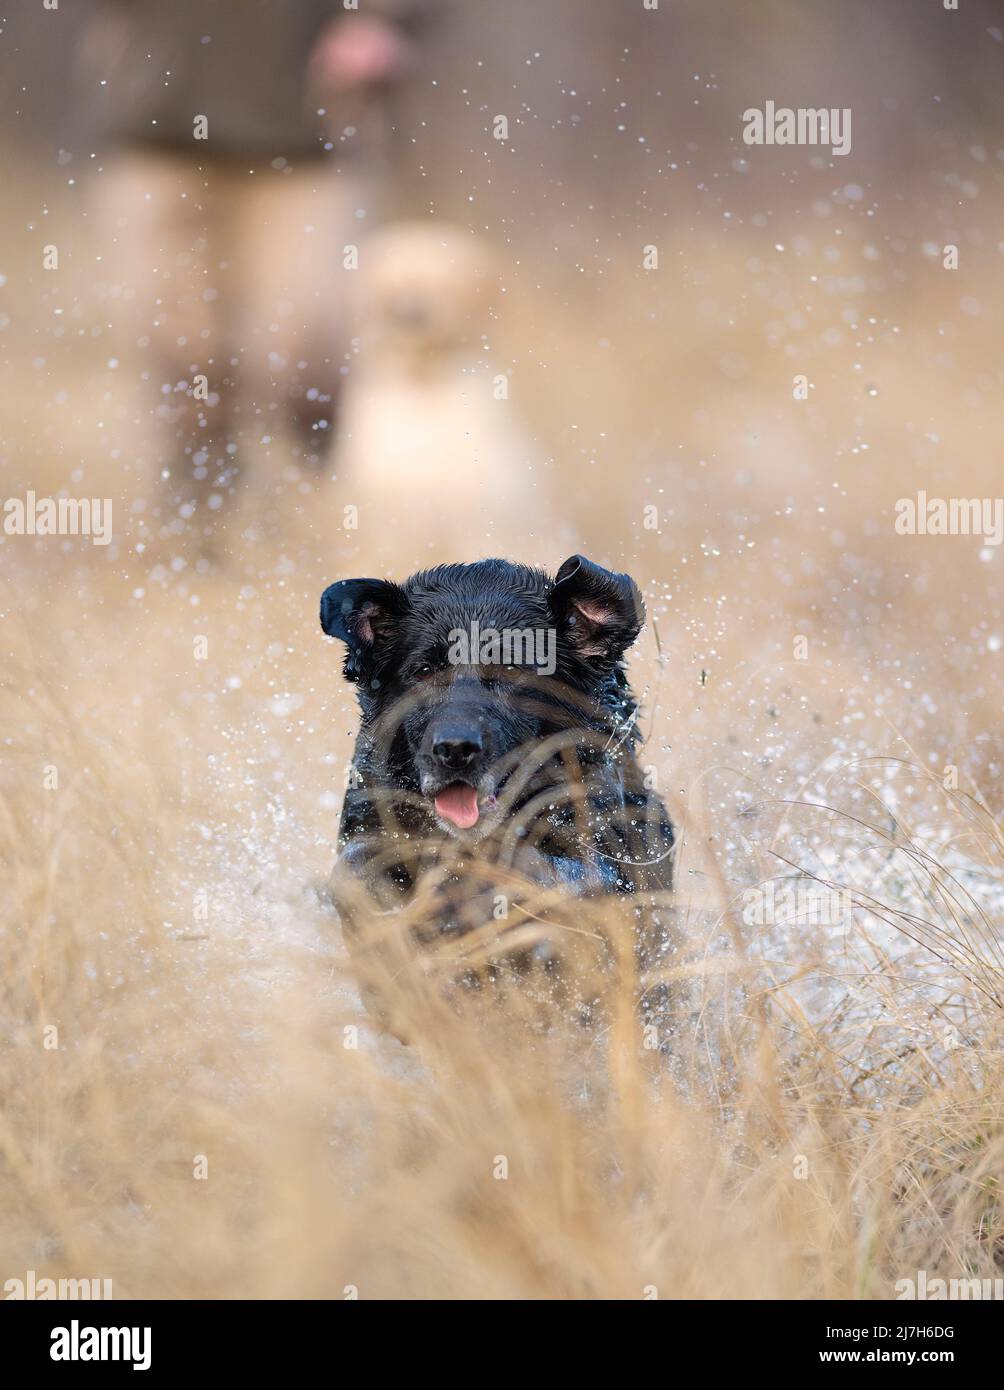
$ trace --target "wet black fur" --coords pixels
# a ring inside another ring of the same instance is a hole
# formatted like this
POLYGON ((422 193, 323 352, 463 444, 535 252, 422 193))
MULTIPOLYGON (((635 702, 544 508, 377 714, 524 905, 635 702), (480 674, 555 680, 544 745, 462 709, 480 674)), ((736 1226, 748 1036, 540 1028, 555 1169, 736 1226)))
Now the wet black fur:
MULTIPOLYGON (((663 892, 672 886, 673 827, 659 797, 646 788, 635 752, 639 738, 636 703, 624 672, 623 657, 645 620, 641 595, 631 579, 573 555, 552 578, 543 571, 496 559, 465 565, 444 565, 416 574, 400 586, 371 578, 331 584, 320 600, 323 631, 345 643, 344 675, 356 686, 361 714, 351 786, 345 797, 339 834, 339 865, 362 877, 373 898, 384 909, 407 900, 423 868, 447 856, 508 863, 532 880, 586 894, 663 892), (427 783, 439 775, 429 750, 430 734, 446 720, 453 727, 476 727, 485 747, 467 781, 498 782, 499 811, 472 834, 457 835, 437 818, 427 783), (451 666, 447 657, 451 630, 469 630, 473 620, 484 630, 531 629, 555 634, 557 667, 551 676, 533 670, 451 666), (534 752, 553 734, 565 748, 534 767, 534 752), (400 853, 386 830, 399 829, 400 853)), ((462 925, 447 911, 440 930, 462 925)))

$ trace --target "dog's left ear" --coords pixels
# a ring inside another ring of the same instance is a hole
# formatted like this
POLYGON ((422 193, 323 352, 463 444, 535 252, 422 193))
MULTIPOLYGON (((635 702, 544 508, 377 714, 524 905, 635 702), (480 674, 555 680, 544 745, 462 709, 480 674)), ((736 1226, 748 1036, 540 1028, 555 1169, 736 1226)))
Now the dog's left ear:
POLYGON ((322 595, 320 603, 320 623, 325 633, 344 642, 348 649, 345 665, 345 675, 350 680, 357 679, 363 663, 378 651, 391 634, 394 625, 407 609, 407 600, 403 590, 391 582, 369 578, 338 581, 329 586, 322 595))
POLYGON ((580 555, 575 555, 563 562, 557 574, 548 600, 564 638, 582 657, 609 662, 617 661, 637 636, 645 620, 645 609, 640 591, 629 575, 606 570, 580 555))

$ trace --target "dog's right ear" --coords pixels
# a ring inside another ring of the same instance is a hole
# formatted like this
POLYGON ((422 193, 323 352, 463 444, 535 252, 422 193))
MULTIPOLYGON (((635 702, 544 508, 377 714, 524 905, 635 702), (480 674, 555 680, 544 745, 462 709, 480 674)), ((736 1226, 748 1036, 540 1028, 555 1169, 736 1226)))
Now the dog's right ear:
POLYGON ((391 582, 369 578, 338 581, 329 586, 322 595, 320 605, 320 623, 325 633, 344 642, 348 648, 344 670, 347 680, 358 680, 361 670, 367 659, 378 653, 391 634, 394 624, 407 610, 407 600, 403 590, 391 582))

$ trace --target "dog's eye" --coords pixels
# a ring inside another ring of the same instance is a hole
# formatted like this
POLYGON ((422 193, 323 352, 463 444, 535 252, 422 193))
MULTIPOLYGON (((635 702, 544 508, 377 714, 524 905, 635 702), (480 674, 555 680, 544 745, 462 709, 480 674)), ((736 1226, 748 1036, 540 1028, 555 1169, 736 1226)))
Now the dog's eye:
POLYGON ((416 668, 413 673, 414 678, 418 680, 424 680, 434 674, 434 667, 428 663, 424 663, 416 668))

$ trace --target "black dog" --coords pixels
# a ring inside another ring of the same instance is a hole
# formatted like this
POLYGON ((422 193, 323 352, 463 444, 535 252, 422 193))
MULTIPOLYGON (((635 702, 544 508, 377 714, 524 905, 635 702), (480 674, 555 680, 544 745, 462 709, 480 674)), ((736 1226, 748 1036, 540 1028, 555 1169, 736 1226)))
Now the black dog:
MULTIPOLYGON (((565 886, 576 894, 664 894, 672 885, 673 829, 660 799, 646 787, 634 751, 638 740, 637 709, 623 667, 623 656, 645 621, 641 594, 630 578, 573 555, 552 580, 545 572, 500 560, 439 566, 412 576, 402 586, 376 579, 351 579, 332 584, 322 595, 320 613, 323 631, 347 644, 344 675, 356 684, 362 717, 339 833, 339 869, 360 877, 379 910, 407 903, 424 869, 444 860, 503 864, 536 884, 565 886)), ((647 965, 669 950, 669 934, 657 914, 643 935, 647 965)), ((464 930, 478 923, 445 903, 437 931, 464 930)))

